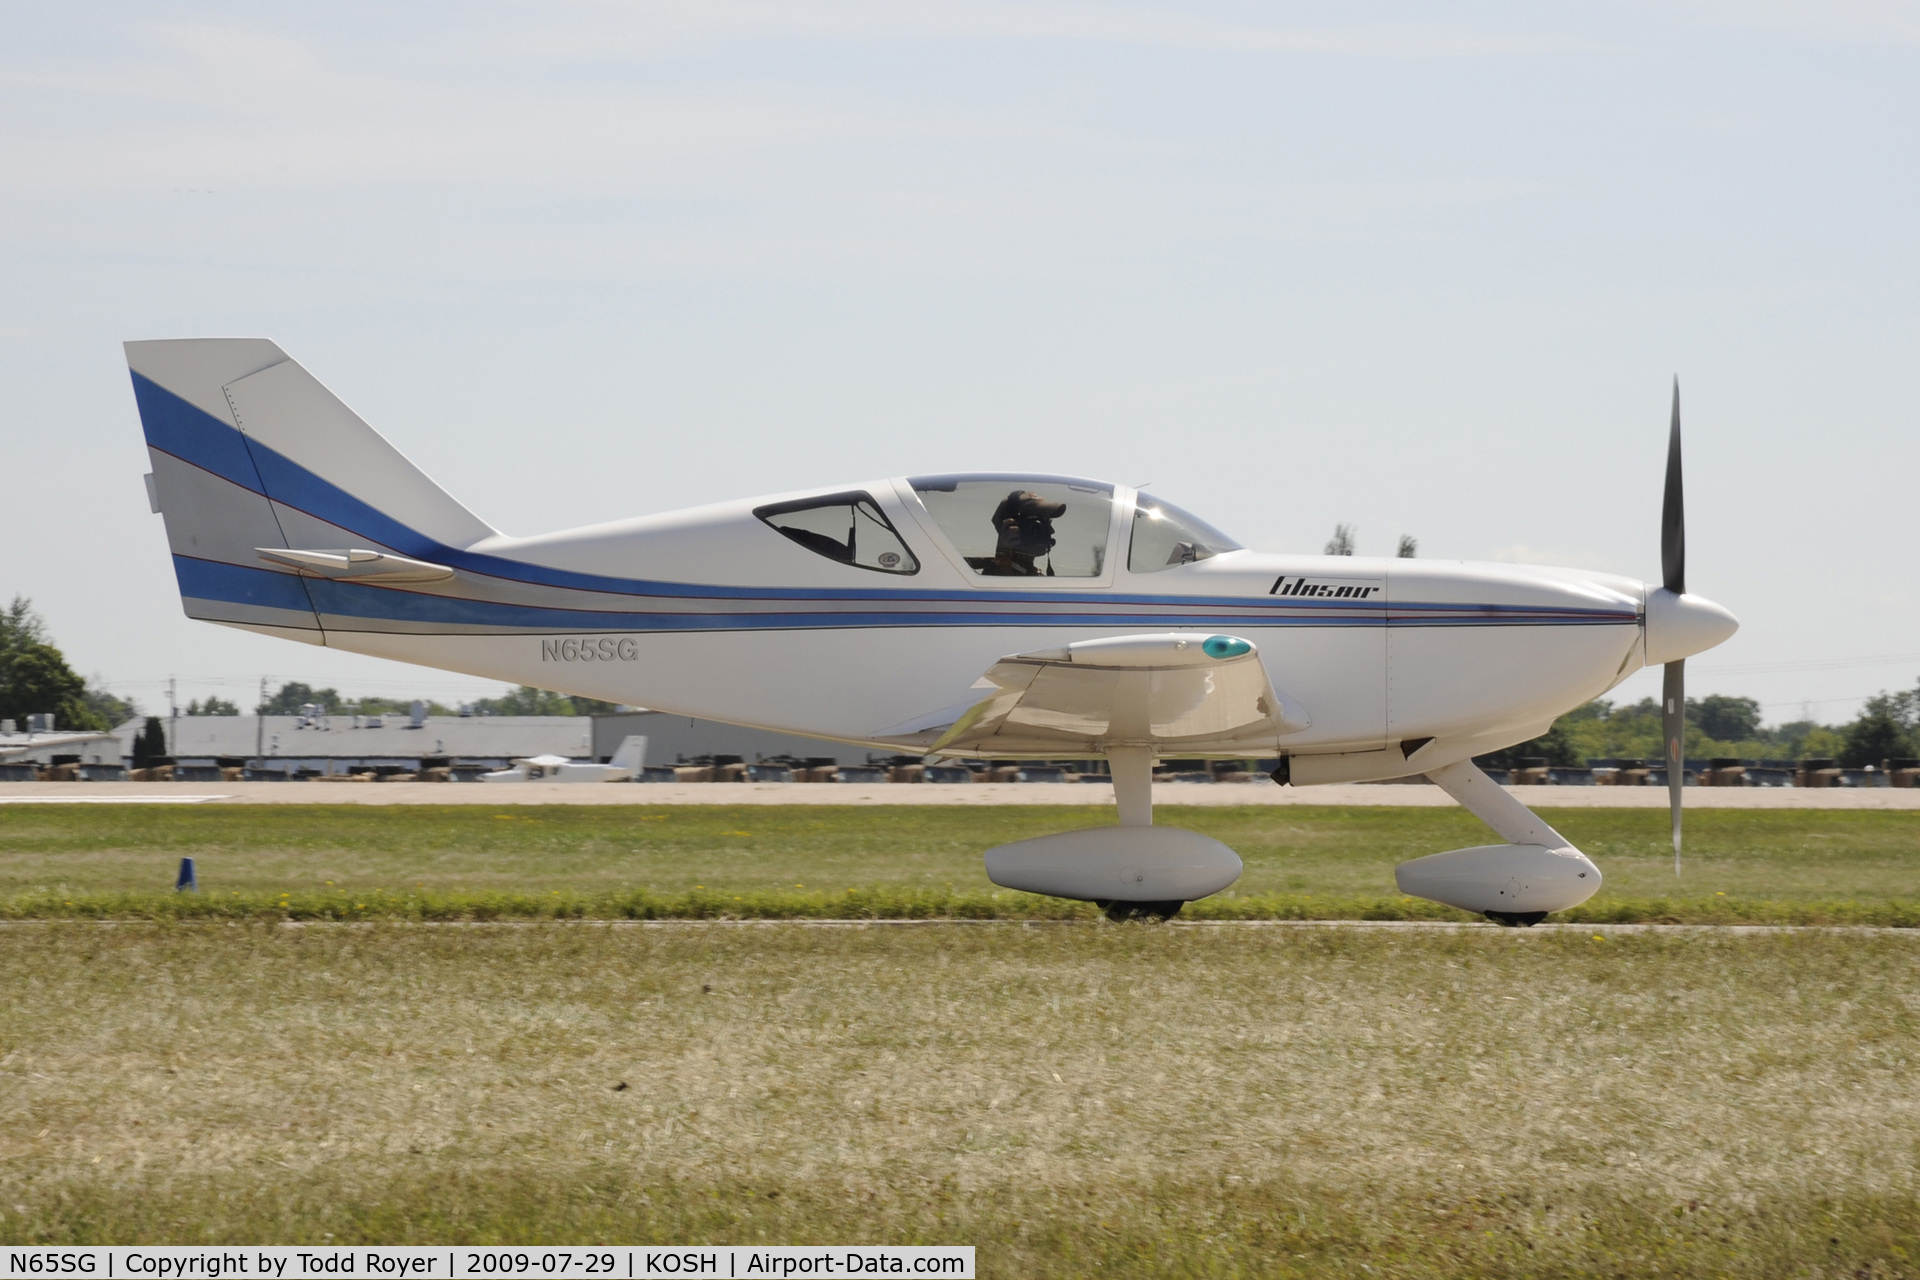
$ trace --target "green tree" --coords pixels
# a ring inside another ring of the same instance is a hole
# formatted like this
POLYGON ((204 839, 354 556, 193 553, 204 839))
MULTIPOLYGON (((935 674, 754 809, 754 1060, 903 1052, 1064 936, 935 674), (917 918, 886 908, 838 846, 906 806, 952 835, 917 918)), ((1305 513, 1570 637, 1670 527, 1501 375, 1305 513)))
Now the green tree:
POLYGON ((197 700, 189 703, 185 713, 189 716, 237 716, 241 713, 235 703, 215 696, 210 696, 203 702, 197 700))
POLYGON ((482 699, 473 704, 475 712, 506 716, 576 716, 608 713, 619 709, 619 704, 578 696, 573 697, 524 685, 497 698, 482 699))
POLYGON ((43 620, 34 612, 27 598, 17 595, 0 615, 0 717, 24 722, 29 715, 53 713, 57 729, 105 729, 108 723, 88 704, 86 683, 67 663, 61 651, 50 643, 43 620))
POLYGON ((315 689, 302 682, 286 682, 265 702, 258 705, 255 715, 300 715, 303 705, 318 704, 324 713, 333 714, 341 712, 345 705, 337 690, 330 688, 315 689))
POLYGON ((1697 725, 1705 737, 1725 743, 1738 743, 1757 739, 1760 735, 1761 706, 1752 698, 1723 695, 1710 695, 1701 699, 1687 699, 1687 717, 1690 725, 1697 725))
POLYGON ((88 682, 84 700, 89 710, 107 726, 112 727, 126 723, 140 714, 139 704, 133 699, 119 697, 99 687, 96 676, 88 682))
POLYGON ((618 712, 623 708, 621 704, 579 696, 575 696, 570 699, 574 708, 574 714, 583 716, 618 712))
POLYGON ((133 768, 140 769, 153 767, 154 763, 167 755, 167 745, 164 727, 158 717, 147 717, 144 728, 135 738, 133 744, 133 768))
POLYGON ((1915 756, 1916 750, 1913 736, 1907 724, 1902 723, 1906 710, 1901 700, 1908 696, 1883 694, 1867 699, 1859 717, 1841 731, 1842 743, 1838 758, 1843 767, 1859 768, 1871 765, 1878 767, 1886 759, 1915 756))
MULTIPOLYGON (((1600 698, 1561 716, 1546 736, 1479 758, 1485 763, 1506 768, 1526 757, 1547 757, 1553 764, 1580 763, 1593 759, 1662 759, 1665 751, 1660 703, 1649 698, 1622 707, 1600 698)), ((1807 720, 1769 729, 1760 724, 1760 705, 1753 699, 1727 695, 1714 695, 1690 702, 1685 752, 1689 759, 1717 757, 1795 759, 1803 756, 1836 757, 1842 753, 1842 732, 1807 720)), ((1920 694, 1887 695, 1885 710, 1903 729, 1920 752, 1920 730, 1914 723, 1920 712, 1920 694)))
POLYGON ((1538 738, 1495 752, 1474 758, 1484 767, 1507 769, 1521 767, 1524 760, 1544 758, 1551 766, 1581 766, 1585 763, 1563 717, 1552 726, 1546 734, 1538 738))
POLYGON ((494 715, 511 716, 571 716, 576 714, 572 700, 566 696, 555 692, 523 685, 496 698, 478 700, 473 706, 476 711, 494 715))
POLYGON ((108 727, 87 707, 85 681, 73 671, 57 648, 49 644, 29 644, 6 656, 4 670, 0 672, 0 717, 23 721, 31 714, 54 713, 56 727, 63 729, 101 729, 108 727))
POLYGON ((32 609, 30 601, 25 597, 16 595, 6 610, 0 612, 0 655, 28 645, 47 643, 48 639, 43 622, 32 609))
POLYGON ((1324 554, 1330 556, 1351 556, 1355 554, 1354 527, 1344 523, 1337 523, 1334 534, 1324 548, 1324 554))

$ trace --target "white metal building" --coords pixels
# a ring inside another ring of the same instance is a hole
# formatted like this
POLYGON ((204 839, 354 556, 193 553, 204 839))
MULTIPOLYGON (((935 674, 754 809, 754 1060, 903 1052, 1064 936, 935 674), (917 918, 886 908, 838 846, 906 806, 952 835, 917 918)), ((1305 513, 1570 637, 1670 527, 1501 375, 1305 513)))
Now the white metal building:
MULTIPOLYGON (((412 771, 421 768, 423 759, 500 768, 514 759, 543 755, 582 758, 592 755, 591 721, 586 717, 447 716, 414 718, 404 714, 380 716, 337 715, 199 716, 159 717, 168 732, 169 753, 180 765, 210 765, 220 761, 244 761, 266 771, 300 774, 326 774, 385 767, 412 771)), ((134 740, 144 729, 145 716, 118 726, 119 757, 131 760, 134 740)))

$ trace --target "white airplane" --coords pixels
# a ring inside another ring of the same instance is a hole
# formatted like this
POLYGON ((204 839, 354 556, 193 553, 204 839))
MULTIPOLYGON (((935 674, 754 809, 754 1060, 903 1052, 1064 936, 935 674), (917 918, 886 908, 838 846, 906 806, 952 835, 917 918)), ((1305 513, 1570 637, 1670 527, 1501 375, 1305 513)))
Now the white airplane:
POLYGON ((483 783, 513 783, 538 781, 572 783, 632 781, 643 766, 647 738, 641 735, 629 735, 623 739, 619 747, 607 763, 574 760, 550 754, 514 759, 508 769, 486 772, 479 775, 483 783))
POLYGON ((0 762, 41 750, 79 743, 97 743, 109 735, 102 732, 90 731, 48 732, 0 735, 0 762))
POLYGON ((152 465, 148 497, 164 520, 188 616, 304 642, 698 717, 936 757, 1019 758, 1105 757, 1111 764, 1120 826, 1026 840, 987 853, 988 874, 1003 886, 1097 902, 1113 916, 1163 916, 1233 883, 1242 865, 1231 849, 1195 833, 1152 825, 1151 773, 1155 757, 1281 758, 1274 780, 1296 786, 1425 775, 1489 825, 1505 842, 1418 858, 1395 870, 1400 890, 1523 926, 1588 899, 1602 882, 1593 863, 1473 764, 1471 757, 1527 740, 1645 665, 1663 664, 1676 871, 1679 859, 1683 659, 1728 639, 1738 624, 1728 610, 1685 591, 1677 386, 1662 527, 1664 583, 1537 566, 1257 553, 1160 497, 1108 482, 1053 475, 974 473, 911 476, 783 493, 523 538, 501 534, 453 499, 270 340, 210 338, 125 344, 152 465))

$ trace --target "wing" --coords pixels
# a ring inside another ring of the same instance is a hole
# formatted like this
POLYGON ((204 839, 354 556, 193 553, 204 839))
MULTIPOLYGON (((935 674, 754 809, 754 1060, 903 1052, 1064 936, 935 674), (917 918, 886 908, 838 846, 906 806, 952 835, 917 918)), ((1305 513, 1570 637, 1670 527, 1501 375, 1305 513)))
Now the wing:
POLYGON ((1306 728, 1311 721, 1302 708, 1275 692, 1253 643, 1236 637, 1198 633, 1159 633, 1077 642, 1066 647, 1004 657, 975 685, 979 700, 881 732, 876 738, 939 753, 999 756, 1100 754, 1110 746, 1150 746, 1162 754, 1271 753, 1279 737, 1306 728))

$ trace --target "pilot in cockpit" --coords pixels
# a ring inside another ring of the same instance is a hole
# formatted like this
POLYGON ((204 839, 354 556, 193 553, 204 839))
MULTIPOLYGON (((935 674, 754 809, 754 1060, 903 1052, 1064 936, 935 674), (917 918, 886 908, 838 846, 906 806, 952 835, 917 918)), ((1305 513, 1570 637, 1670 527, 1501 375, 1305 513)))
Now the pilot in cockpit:
POLYGON ((1053 520, 1065 514, 1065 502, 1048 502, 1029 490, 1014 490, 998 505, 991 518, 996 534, 996 552, 991 561, 978 567, 982 576, 1054 576, 1050 553, 1055 544, 1053 520), (1043 571, 1036 562, 1043 556, 1049 559, 1043 571))

